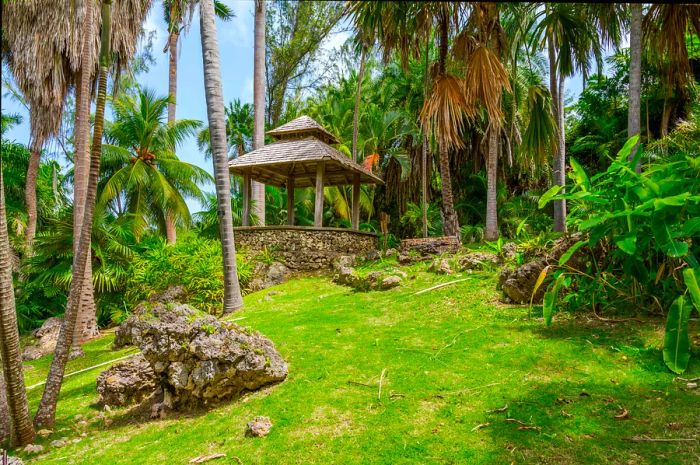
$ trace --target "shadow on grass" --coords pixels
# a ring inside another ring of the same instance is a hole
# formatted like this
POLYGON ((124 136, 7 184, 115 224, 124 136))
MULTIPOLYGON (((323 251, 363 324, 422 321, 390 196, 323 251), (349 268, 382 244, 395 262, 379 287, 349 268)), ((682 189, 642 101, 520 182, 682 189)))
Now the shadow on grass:
POLYGON ((483 423, 489 425, 477 433, 490 435, 509 459, 518 463, 581 464, 587 463, 682 464, 698 463, 698 447, 700 443, 700 405, 697 401, 697 394, 684 390, 677 384, 670 385, 665 395, 661 394, 650 385, 637 383, 625 385, 583 382, 537 383, 527 392, 505 400, 507 407, 485 413, 483 423))

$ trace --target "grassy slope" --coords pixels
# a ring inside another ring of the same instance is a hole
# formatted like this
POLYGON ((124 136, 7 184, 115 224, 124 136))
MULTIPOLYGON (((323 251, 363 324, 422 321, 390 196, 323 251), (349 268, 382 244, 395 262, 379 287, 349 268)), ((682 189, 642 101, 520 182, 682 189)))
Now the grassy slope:
MULTIPOLYGON (((184 464, 197 455, 222 452, 229 456, 211 464, 382 464, 581 463, 688 464, 698 460, 697 442, 635 443, 627 440, 634 436, 677 438, 700 437, 700 391, 685 391, 663 365, 658 347, 663 336, 659 324, 624 323, 615 325, 559 318, 551 329, 542 327, 541 319, 526 321, 526 309, 498 304, 492 273, 473 274, 468 281, 417 296, 413 292, 456 277, 440 277, 420 271, 426 265, 416 265, 411 278, 401 287, 387 292, 355 293, 318 276, 294 280, 274 289, 278 294, 266 297, 270 289, 246 296, 246 308, 233 317, 270 337, 290 364, 290 376, 284 384, 207 412, 146 422, 142 413, 113 410, 109 427, 96 417, 94 382, 100 369, 67 378, 59 405, 57 432, 42 443, 64 436, 73 439, 81 432, 74 415, 83 415, 90 422, 81 441, 36 458, 34 463, 117 464, 184 464), (256 415, 268 415, 275 425, 268 438, 244 439, 244 424, 256 415), (520 424, 504 420, 509 417, 540 429, 519 429, 520 424), (629 411, 629 419, 614 419, 623 408, 629 411), (384 369, 381 398, 377 385, 384 369), (508 405, 506 413, 487 412, 508 405)), ((111 335, 87 345, 88 357, 69 363, 68 372, 130 352, 108 352, 111 335)), ((42 381, 49 361, 33 361, 26 384, 42 381)), ((700 355, 696 349, 687 377, 700 376, 700 355)), ((29 392, 34 407, 39 400, 40 387, 29 392)))

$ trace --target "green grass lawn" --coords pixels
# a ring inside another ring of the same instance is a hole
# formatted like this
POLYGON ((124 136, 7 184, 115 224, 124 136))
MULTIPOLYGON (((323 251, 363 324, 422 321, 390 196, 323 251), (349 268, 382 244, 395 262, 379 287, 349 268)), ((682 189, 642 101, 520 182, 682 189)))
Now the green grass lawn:
MULTIPOLYGON (((688 390, 664 366, 661 355, 662 327, 661 321, 609 324, 583 316, 575 319, 559 315, 551 329, 543 326, 540 318, 527 319, 527 308, 501 305, 495 286, 496 275, 488 272, 446 277, 423 272, 427 264, 414 265, 402 287, 384 292, 357 293, 331 283, 328 277, 306 277, 246 296, 245 309, 231 317, 271 338, 289 363, 289 377, 284 383, 205 412, 170 417, 159 421, 146 420, 144 412, 124 409, 110 412, 106 426, 96 406, 95 378, 105 367, 66 378, 59 404, 57 430, 40 444, 62 437, 81 441, 27 460, 34 464, 185 464, 194 457, 218 452, 228 455, 210 464, 501 464, 505 463, 594 464, 688 464, 700 462, 700 442, 632 442, 634 436, 662 439, 700 438, 700 389, 688 390), (267 438, 244 438, 245 424, 256 415, 268 415, 275 425, 267 438), (415 291, 461 277, 469 280, 416 296, 415 291), (89 422, 87 426, 78 426, 79 414, 89 422)), ((127 354, 135 349, 110 352, 111 334, 85 345, 86 357, 69 363, 68 373, 127 354)), ((28 386, 44 380, 49 361, 41 358, 26 371, 28 386)), ((696 347, 686 377, 700 377, 700 356, 696 347)), ((33 409, 41 396, 41 386, 29 391, 33 409)), ((698 323, 694 320, 691 334, 698 334, 698 323)))

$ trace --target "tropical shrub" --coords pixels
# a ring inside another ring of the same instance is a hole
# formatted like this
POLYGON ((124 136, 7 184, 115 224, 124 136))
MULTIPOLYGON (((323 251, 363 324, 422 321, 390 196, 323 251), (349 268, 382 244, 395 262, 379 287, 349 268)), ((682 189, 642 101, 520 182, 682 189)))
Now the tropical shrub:
POLYGON ((697 282, 700 277, 700 265, 697 260, 700 249, 700 156, 678 155, 650 165, 641 175, 633 169, 642 155, 641 147, 631 161, 627 159, 638 142, 638 137, 629 139, 607 170, 591 177, 572 157, 569 176, 573 184, 567 193, 560 193, 557 185, 541 197, 540 207, 552 199, 566 199, 570 206, 569 227, 586 234, 586 238, 576 243, 561 259, 544 299, 543 310, 545 321, 550 324, 553 312, 559 307, 573 309, 590 305, 594 310, 601 308, 668 311, 664 355, 665 362, 672 371, 679 373, 685 370, 689 356, 688 321, 691 309, 690 293, 696 308, 700 309, 700 293, 697 282), (600 252, 592 256, 585 272, 568 265, 573 254, 584 246, 600 252), (558 292, 567 286, 574 289, 559 300, 558 292))
MULTIPOLYGON (((215 314, 221 312, 224 292, 221 247, 219 241, 195 236, 191 234, 180 238, 176 244, 167 246, 161 238, 154 237, 139 245, 141 251, 133 261, 129 271, 130 275, 125 295, 126 299, 132 306, 155 293, 162 292, 171 286, 180 285, 184 286, 184 300, 202 310, 215 314)), ((237 262, 238 274, 242 289, 246 289, 252 277, 252 268, 249 261, 239 254, 237 262)))

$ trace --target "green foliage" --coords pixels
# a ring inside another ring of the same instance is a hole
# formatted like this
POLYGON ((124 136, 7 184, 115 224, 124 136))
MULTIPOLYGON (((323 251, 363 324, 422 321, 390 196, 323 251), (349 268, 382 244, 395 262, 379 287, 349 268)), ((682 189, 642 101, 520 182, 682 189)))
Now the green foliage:
MULTIPOLYGON (((606 308, 621 309, 625 307, 670 309, 666 343, 688 337, 681 334, 668 336, 671 327, 681 332, 687 330, 687 325, 681 324, 685 303, 677 297, 685 291, 679 272, 686 264, 697 268, 697 257, 700 252, 700 228, 697 219, 700 215, 700 157, 682 155, 653 163, 640 175, 634 171, 635 164, 642 155, 642 149, 638 149, 632 160, 628 159, 638 141, 638 136, 627 141, 607 170, 589 178, 584 169, 574 162, 569 176, 574 185, 564 195, 554 188, 542 197, 541 204, 551 199, 567 199, 572 213, 569 219, 571 228, 587 234, 586 244, 595 255, 584 270, 568 266, 567 261, 583 244, 579 242, 563 255, 559 265, 576 280, 577 288, 563 299, 563 307, 575 308, 584 305, 606 308)), ((682 368, 681 359, 675 356, 665 359, 674 372, 682 368)), ((686 282, 691 293, 695 293, 695 275, 688 272, 686 282)), ((554 283, 549 286, 554 290, 558 284, 554 283)))
POLYGON ((674 301, 669 310, 666 323, 663 355, 664 361, 671 371, 680 374, 686 370, 690 357, 690 341, 688 333, 688 322, 692 306, 685 296, 680 296, 674 301))
MULTIPOLYGON (((223 274, 221 252, 221 245, 219 241, 189 235, 179 238, 175 245, 167 245, 159 238, 153 238, 138 246, 140 252, 131 263, 129 271, 130 276, 125 294, 126 300, 133 305, 147 298, 154 293, 161 292, 171 286, 180 285, 184 287, 184 299, 197 308, 215 314, 221 311, 223 299, 223 274)), ((244 290, 252 278, 252 268, 249 262, 239 254, 237 258, 237 268, 239 280, 244 290)))
MULTIPOLYGON (((410 233, 411 237, 422 237, 423 214, 421 205, 409 202, 405 211, 400 220, 401 225, 405 227, 410 233)), ((442 234, 442 219, 439 204, 432 203, 427 206, 427 210, 428 236, 438 236, 442 234)))

